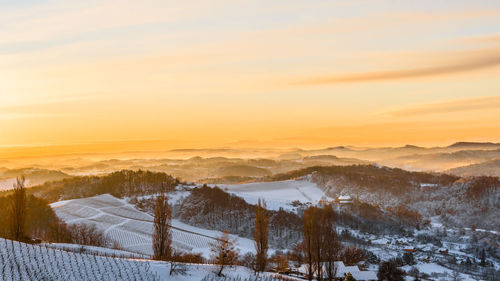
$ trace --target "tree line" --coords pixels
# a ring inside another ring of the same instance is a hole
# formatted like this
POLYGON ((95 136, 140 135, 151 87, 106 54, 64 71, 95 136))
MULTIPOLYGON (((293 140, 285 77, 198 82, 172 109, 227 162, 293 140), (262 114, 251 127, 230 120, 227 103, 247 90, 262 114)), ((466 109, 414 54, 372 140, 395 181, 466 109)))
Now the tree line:
POLYGON ((139 170, 135 171, 131 170, 121 170, 102 176, 88 176, 74 177, 52 182, 48 182, 41 185, 30 188, 29 192, 34 195, 50 202, 54 202, 62 200, 90 197, 107 193, 120 198, 138 195, 156 194, 163 189, 172 190, 180 183, 178 179, 164 173, 139 170))
POLYGON ((47 241, 59 243, 72 243, 84 245, 99 246, 113 246, 112 241, 105 236, 103 232, 99 230, 93 225, 78 224, 68 225, 59 219, 46 200, 38 198, 31 194, 28 194, 25 184, 25 178, 21 176, 17 178, 12 192, 6 196, 0 197, 0 206, 6 206, 6 208, 0 208, 0 237, 28 243, 47 241))
MULTIPOLYGON (((259 199, 257 205, 253 207, 253 236, 255 248, 255 254, 240 255, 235 245, 236 240, 232 238, 227 230, 222 233, 211 246, 212 256, 212 262, 219 265, 217 275, 222 276, 225 267, 237 264, 245 265, 257 272, 272 270, 284 273, 290 272, 289 261, 306 265, 306 275, 310 281, 314 278, 329 280, 336 280, 336 272, 335 261, 343 261, 347 264, 356 264, 366 258, 366 252, 356 247, 347 247, 342 244, 336 229, 337 215, 332 205, 316 206, 311 206, 305 210, 301 222, 302 238, 286 255, 282 252, 278 252, 272 256, 268 255, 269 245, 273 235, 271 232, 273 211, 266 210, 266 203, 259 199)), ((172 215, 172 211, 166 196, 162 193, 156 197, 154 212, 155 222, 153 239, 154 259, 170 261, 171 267, 171 273, 175 271, 176 262, 181 254, 174 255, 170 228, 172 215)), ((221 195, 233 196, 223 192, 217 198, 226 204, 232 204, 221 195)), ((215 188, 207 188, 216 192, 222 190, 215 188)))

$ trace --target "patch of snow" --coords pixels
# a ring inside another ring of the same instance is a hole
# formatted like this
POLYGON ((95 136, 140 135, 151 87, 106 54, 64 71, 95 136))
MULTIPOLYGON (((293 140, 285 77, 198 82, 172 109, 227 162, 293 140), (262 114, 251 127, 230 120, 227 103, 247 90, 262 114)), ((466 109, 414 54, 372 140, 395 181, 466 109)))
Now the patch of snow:
MULTIPOLYGON (((78 223, 93 224, 100 229, 110 238, 118 243, 122 249, 132 252, 150 256, 153 254, 152 244, 153 224, 154 218, 150 215, 136 209, 125 200, 119 199, 108 194, 85 198, 62 201, 51 204, 51 206, 59 217, 68 224, 74 224, 78 223)), ((206 258, 210 257, 210 247, 222 233, 218 231, 205 229, 188 225, 177 220, 172 220, 172 236, 173 246, 178 249, 194 253, 200 253, 206 258)), ((232 235, 236 242, 236 246, 242 254, 253 251, 254 247, 253 240, 232 235)))
POLYGON ((282 208, 286 210, 293 211, 294 209, 292 202, 297 201, 301 203, 308 203, 317 204, 321 200, 328 200, 333 201, 333 199, 326 196, 323 190, 322 190, 314 183, 308 181, 296 180, 285 180, 287 181, 266 182, 262 182, 242 184, 232 184, 218 185, 226 191, 234 194, 242 198, 249 204, 257 204, 259 198, 265 199, 268 210, 278 210, 282 208))

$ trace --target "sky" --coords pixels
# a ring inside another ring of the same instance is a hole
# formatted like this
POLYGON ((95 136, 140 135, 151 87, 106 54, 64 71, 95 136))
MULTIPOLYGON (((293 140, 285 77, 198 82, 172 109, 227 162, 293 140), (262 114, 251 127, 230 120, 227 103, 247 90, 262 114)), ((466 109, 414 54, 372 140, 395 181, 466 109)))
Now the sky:
POLYGON ((202 1, 93 1, 8 1, 0 0, 0 147, 65 146, 88 144, 130 143, 129 149, 147 149, 148 144, 169 148, 208 147, 317 147, 335 145, 440 145, 460 141, 500 141, 500 1, 297 1, 293 0, 259 1, 220 0, 202 1))

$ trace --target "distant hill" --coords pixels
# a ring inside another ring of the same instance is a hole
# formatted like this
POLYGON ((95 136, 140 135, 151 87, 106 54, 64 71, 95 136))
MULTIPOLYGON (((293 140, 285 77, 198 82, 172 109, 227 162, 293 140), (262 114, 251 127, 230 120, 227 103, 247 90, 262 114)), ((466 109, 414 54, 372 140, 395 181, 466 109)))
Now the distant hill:
POLYGON ((500 143, 484 142, 457 142, 453 144, 447 147, 450 148, 454 148, 473 149, 479 149, 483 148, 484 149, 489 148, 491 149, 500 148, 500 143))
POLYGON ((313 156, 304 157, 303 162, 308 165, 337 165, 341 166, 345 165, 366 164, 370 164, 370 162, 368 161, 352 158, 340 158, 336 156, 332 155, 317 155, 313 156))
POLYGON ((446 172, 452 174, 460 176, 491 176, 500 177, 500 158, 498 159, 492 160, 476 164, 469 165, 455 168, 447 170, 446 172))
POLYGON ((226 177, 230 176, 245 177, 259 177, 271 175, 271 171, 267 169, 253 166, 245 165, 234 165, 230 166, 220 167, 211 173, 216 177, 226 177))
POLYGON ((459 177, 442 174, 435 174, 420 172, 412 172, 403 170, 398 168, 380 167, 373 165, 354 165, 350 166, 316 166, 271 176, 266 180, 275 181, 279 181, 299 178, 311 175, 322 177, 334 177, 338 178, 338 183, 347 186, 357 186, 373 190, 388 192, 397 195, 420 187, 420 183, 435 184, 440 186, 450 184, 459 179, 459 177))
POLYGON ((473 177, 461 178, 455 175, 421 172, 411 172, 396 168, 380 167, 373 165, 312 167, 272 176, 267 178, 269 181, 295 179, 306 179, 317 184, 329 196, 333 198, 345 194, 349 195, 359 201, 373 205, 388 211, 402 209, 401 215, 417 212, 425 218, 431 218, 445 213, 445 223, 459 227, 475 227, 499 231, 500 221, 498 199, 500 195, 500 179, 496 177, 473 177))
POLYGON ((15 169, 0 171, 0 180, 11 180, 24 175, 26 179, 27 186, 33 186, 45 183, 46 182, 59 180, 71 177, 71 176, 67 174, 60 171, 35 168, 22 168, 20 169, 15 169))
POLYGON ((396 158, 379 161, 381 164, 393 167, 398 167, 409 170, 426 171, 443 171, 454 168, 479 163, 496 159, 500 159, 500 149, 495 149, 483 150, 476 149, 472 150, 463 150, 452 152, 446 152, 426 154, 416 154, 401 156, 396 158))

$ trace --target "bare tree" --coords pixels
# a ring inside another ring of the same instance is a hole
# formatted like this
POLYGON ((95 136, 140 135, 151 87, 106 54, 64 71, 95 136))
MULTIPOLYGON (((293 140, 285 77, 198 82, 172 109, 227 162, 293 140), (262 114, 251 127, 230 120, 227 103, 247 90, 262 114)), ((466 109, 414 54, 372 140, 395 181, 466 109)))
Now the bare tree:
POLYGON ((24 239, 26 238, 25 229, 26 225, 27 209, 26 199, 25 178, 26 177, 22 176, 17 178, 16 183, 14 186, 14 193, 12 196, 12 200, 10 205, 9 214, 10 229, 12 238, 16 240, 24 239))
POLYGON ((235 239, 231 239, 228 232, 224 231, 222 235, 218 238, 217 242, 211 244, 211 250, 214 256, 215 263, 219 265, 219 270, 217 274, 219 277, 222 276, 222 273, 225 266, 229 266, 234 265, 238 258, 238 252, 235 246, 235 239))
POLYGON ((462 275, 457 271, 453 271, 451 275, 453 281, 461 281, 464 279, 460 276, 462 275))
POLYGON ((322 223, 323 227, 322 240, 324 249, 323 252, 323 259, 324 257, 326 276, 327 280, 335 280, 336 276, 336 271, 335 262, 339 257, 342 247, 335 229, 335 214, 331 205, 326 205, 323 210, 322 223))
POLYGON ((171 209, 169 205, 167 196, 163 192, 157 196, 156 201, 154 212, 154 226, 153 241, 154 259, 159 260, 166 260, 170 258, 172 253, 171 245, 172 241, 172 236, 170 228, 172 216, 171 209))
POLYGON ((398 268, 397 262, 395 259, 391 259, 391 260, 384 262, 381 263, 378 271, 377 276, 379 280, 394 281, 403 281, 405 272, 398 268))
POLYGON ((317 229, 316 228, 317 225, 315 221, 316 219, 317 208, 313 207, 310 207, 304 211, 303 218, 304 227, 303 230, 304 236, 303 245, 304 257, 306 265, 306 272, 308 280, 312 280, 314 276, 315 266, 315 237, 317 229))
POLYGON ((266 212, 266 203, 259 198, 256 208, 255 231, 254 236, 256 252, 256 270, 263 272, 266 268, 268 256, 268 244, 269 222, 269 218, 266 212))
POLYGON ((103 247, 110 246, 112 243, 111 239, 105 235, 103 231, 98 229, 95 224, 86 224, 80 223, 82 224, 74 224, 67 227, 67 229, 71 236, 71 242, 77 244, 103 247))

